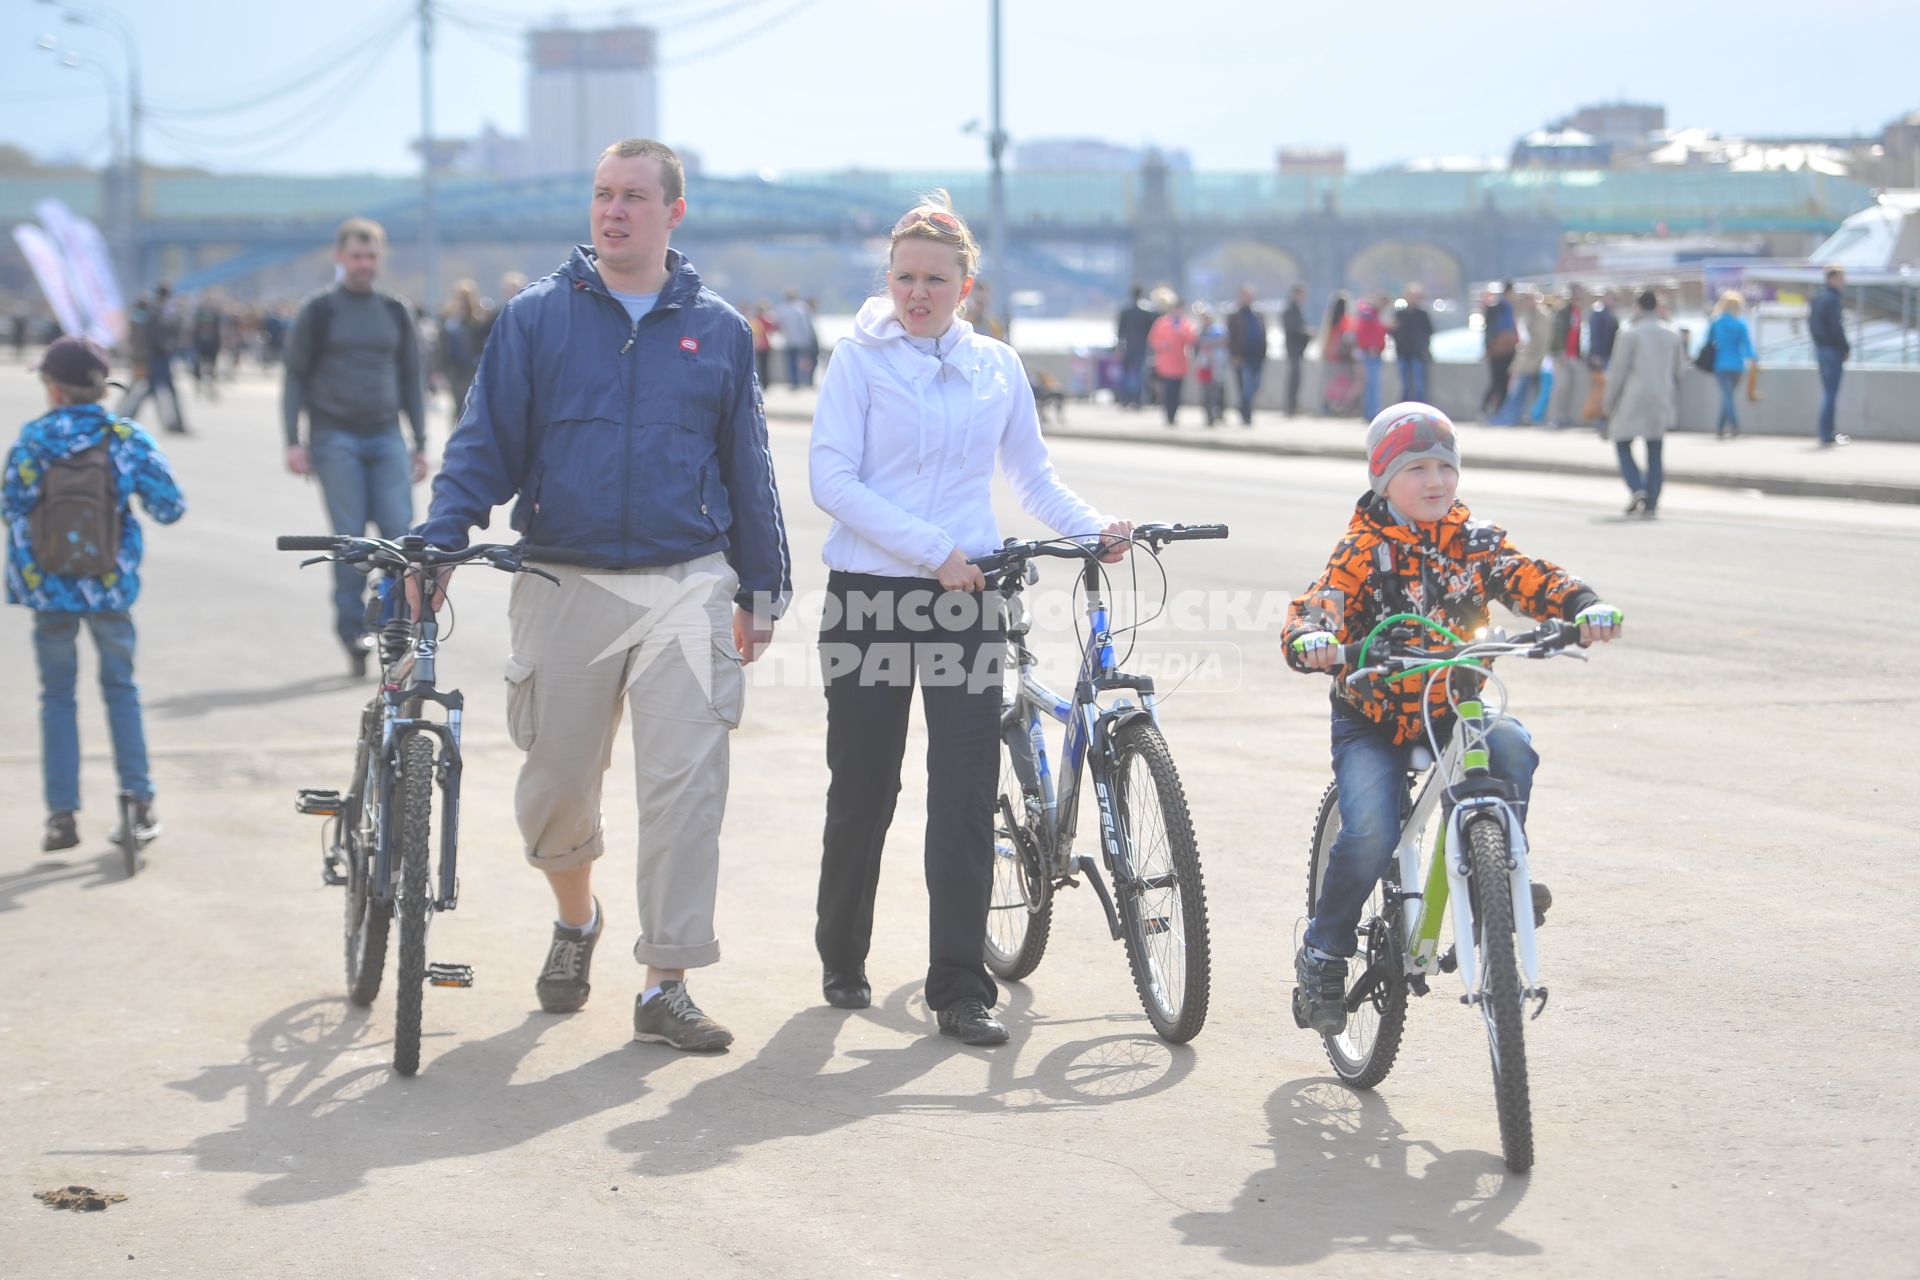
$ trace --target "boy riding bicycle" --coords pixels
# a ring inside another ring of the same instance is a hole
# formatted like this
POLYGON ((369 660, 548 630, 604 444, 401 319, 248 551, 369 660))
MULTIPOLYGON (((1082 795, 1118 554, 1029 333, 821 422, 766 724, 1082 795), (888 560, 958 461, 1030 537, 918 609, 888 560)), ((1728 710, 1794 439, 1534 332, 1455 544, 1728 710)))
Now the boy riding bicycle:
MULTIPOLYGON (((1488 624, 1490 600, 1535 620, 1570 619, 1579 625, 1583 644, 1617 637, 1622 617, 1579 579, 1550 563, 1521 555, 1497 526, 1475 520, 1456 498, 1460 457, 1452 423, 1440 409, 1405 401, 1381 411, 1366 434, 1370 489, 1358 502, 1346 534, 1319 578, 1291 604, 1284 634, 1286 660, 1298 672, 1332 672, 1332 752, 1341 822, 1323 885, 1295 964, 1309 1025, 1321 1035, 1336 1035, 1346 1027, 1345 980, 1365 902, 1389 866, 1396 846, 1413 747, 1426 742, 1421 677, 1373 678, 1349 686, 1339 646, 1362 642, 1382 619, 1400 613, 1421 615, 1465 636, 1488 624)), ((1492 720, 1488 734, 1491 773, 1516 787, 1519 813, 1524 817, 1537 757, 1526 729, 1516 718, 1492 720)), ((1427 714, 1443 743, 1453 727, 1445 680, 1434 682, 1427 714)), ((1536 912, 1551 899, 1536 881, 1536 912)))

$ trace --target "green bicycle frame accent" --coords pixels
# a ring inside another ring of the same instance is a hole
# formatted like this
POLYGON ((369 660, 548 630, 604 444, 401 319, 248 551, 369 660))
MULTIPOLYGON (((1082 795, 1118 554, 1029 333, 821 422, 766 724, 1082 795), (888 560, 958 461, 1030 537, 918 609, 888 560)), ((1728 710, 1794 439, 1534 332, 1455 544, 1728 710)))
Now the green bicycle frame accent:
POLYGON ((1419 929, 1409 944, 1409 955, 1414 964, 1424 970, 1437 954, 1440 931, 1446 916, 1446 908, 1449 891, 1445 855, 1447 823, 1440 821, 1422 900, 1419 929))

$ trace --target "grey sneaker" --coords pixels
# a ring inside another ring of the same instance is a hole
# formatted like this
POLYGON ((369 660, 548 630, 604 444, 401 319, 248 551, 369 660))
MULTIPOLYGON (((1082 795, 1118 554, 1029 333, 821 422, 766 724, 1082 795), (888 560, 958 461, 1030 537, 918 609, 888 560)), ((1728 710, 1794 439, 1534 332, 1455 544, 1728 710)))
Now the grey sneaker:
POLYGON ((1293 1009, 1296 1021, 1303 1028, 1309 1027, 1322 1036, 1337 1035, 1346 1027, 1345 985, 1348 966, 1344 959, 1321 959, 1302 946, 1296 954, 1296 986, 1293 998, 1293 1009))
POLYGON ((555 926, 547 959, 536 983, 536 990, 542 1009, 550 1013, 572 1013, 583 1007, 590 993, 589 973, 593 951, 604 926, 604 918, 596 898, 594 904, 594 922, 591 931, 555 926))
MULTIPOLYGON (((154 810, 154 800, 149 798, 132 800, 132 821, 136 847, 143 848, 156 839, 164 828, 154 810)), ((117 822, 109 837, 109 842, 118 845, 124 839, 125 831, 117 822)))
POLYGON ((660 992, 649 1001, 636 996, 634 1020, 634 1039, 641 1041, 667 1044, 678 1049, 697 1052, 724 1049, 732 1043, 733 1035, 729 1030, 708 1016, 694 1004, 684 982, 675 980, 661 983, 660 992))

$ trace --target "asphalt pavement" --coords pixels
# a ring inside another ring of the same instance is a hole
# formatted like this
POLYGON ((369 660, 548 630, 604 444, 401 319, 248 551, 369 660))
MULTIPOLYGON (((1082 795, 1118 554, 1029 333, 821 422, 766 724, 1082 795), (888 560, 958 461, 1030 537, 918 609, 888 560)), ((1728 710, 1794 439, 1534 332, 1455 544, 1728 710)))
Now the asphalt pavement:
MULTIPOLYGON (((1274 651, 1274 614, 1322 565, 1365 481, 1353 457, 1160 447, 1206 429, 1070 408, 1053 435, 1060 474, 1103 510, 1130 518, 1229 522, 1230 541, 1174 546, 1139 585, 1175 606, 1139 636, 1130 662, 1162 676, 1164 723, 1193 808, 1212 918, 1212 1001, 1208 1026, 1184 1049, 1155 1039, 1091 895, 1065 893, 1045 962, 1002 994, 1011 1045, 971 1051, 938 1036, 920 997, 927 917, 919 864, 926 784, 918 716, 881 888, 867 1013, 825 1008, 810 936, 826 768, 806 616, 823 585, 824 517, 808 503, 801 398, 779 387, 768 394, 801 601, 751 680, 723 846, 720 964, 692 976, 694 995, 739 1036, 730 1053, 698 1058, 631 1041, 634 821, 630 748, 617 747, 604 801, 612 846, 596 883, 610 925, 582 1014, 542 1015, 532 995, 553 908, 522 855, 510 805, 518 758, 503 728, 506 580, 475 569, 457 575, 441 672, 469 694, 461 907, 434 923, 429 958, 475 965, 474 989, 428 991, 422 1073, 392 1075, 390 991, 363 1013, 343 999, 340 893, 319 883, 321 823, 292 812, 296 787, 342 785, 366 683, 349 680, 330 633, 324 570, 299 571, 272 536, 320 529, 318 491, 281 470, 275 385, 249 376, 214 404, 188 399, 195 435, 164 439, 191 505, 180 525, 150 530, 139 666, 165 833, 131 882, 106 842, 113 780, 98 696, 83 687, 83 846, 43 856, 33 660, 25 611, 0 617, 0 960, 0 1276, 1034 1276, 1411 1275, 1462 1267, 1487 1276, 1909 1276, 1919 1239, 1910 1204, 1920 1166, 1920 1015, 1901 963, 1916 794, 1906 756, 1915 703, 1898 671, 1920 546, 1920 507, 1767 493, 1679 478, 1683 438, 1660 521, 1625 520, 1617 478, 1487 466, 1494 432, 1468 433, 1463 496, 1529 551, 1572 567, 1627 613, 1624 641, 1594 654, 1503 673, 1544 758, 1530 824, 1537 873, 1557 899, 1540 944, 1554 999, 1528 1032, 1539 1165, 1523 1178, 1502 1168, 1483 1032, 1444 981, 1414 1007, 1399 1065, 1376 1092, 1345 1089, 1286 1011, 1310 823, 1328 772, 1325 685, 1285 670, 1274 651), (128 1197, 99 1213, 53 1212, 31 1195, 73 1183, 128 1197)), ((1065 574, 1042 578, 1035 645, 1057 665, 1073 644, 1065 574)), ((1321 433, 1357 458, 1357 424, 1304 422, 1214 434, 1321 433)), ((0 373, 0 422, 38 412, 34 382, 0 373)), ((1797 464, 1875 469, 1862 446, 1797 464)), ((1539 446, 1605 457, 1590 440, 1541 435, 1539 446)), ((1006 533, 1038 531, 1002 494, 1006 533)), ((1739 441, 1720 456, 1758 459, 1763 441, 1739 441)))

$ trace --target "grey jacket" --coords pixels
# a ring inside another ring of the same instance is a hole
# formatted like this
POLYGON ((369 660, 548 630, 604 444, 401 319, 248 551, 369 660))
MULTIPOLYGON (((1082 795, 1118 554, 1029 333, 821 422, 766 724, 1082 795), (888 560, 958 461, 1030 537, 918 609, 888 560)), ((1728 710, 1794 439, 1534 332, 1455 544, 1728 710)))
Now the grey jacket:
POLYGON ((1615 443, 1636 439, 1658 440, 1677 425, 1680 386, 1685 364, 1685 347, 1679 332, 1653 314, 1638 311, 1633 321, 1618 334, 1607 371, 1604 406, 1607 418, 1607 440, 1615 443))

